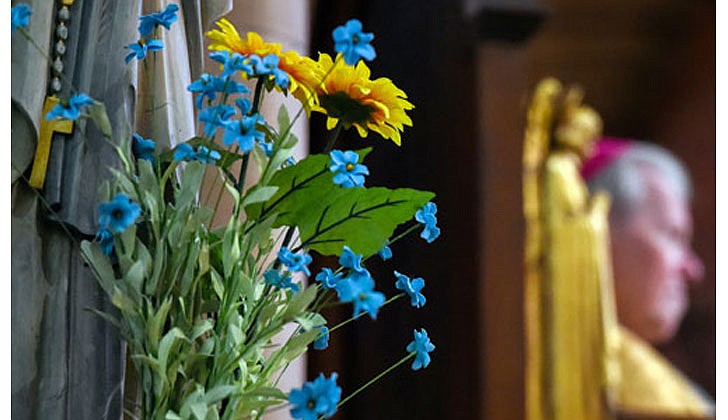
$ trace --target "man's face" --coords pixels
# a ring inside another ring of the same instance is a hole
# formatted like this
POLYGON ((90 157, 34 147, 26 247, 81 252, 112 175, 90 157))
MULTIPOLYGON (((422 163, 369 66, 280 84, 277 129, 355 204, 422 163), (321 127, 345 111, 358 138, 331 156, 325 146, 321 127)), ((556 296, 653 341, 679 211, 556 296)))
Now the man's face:
POLYGON ((675 334, 688 307, 688 284, 701 280, 703 273, 702 263, 692 250, 692 220, 687 200, 663 178, 652 171, 646 172, 647 192, 643 200, 625 220, 611 227, 612 248, 618 316, 622 324, 648 341, 657 344, 671 339, 675 334))

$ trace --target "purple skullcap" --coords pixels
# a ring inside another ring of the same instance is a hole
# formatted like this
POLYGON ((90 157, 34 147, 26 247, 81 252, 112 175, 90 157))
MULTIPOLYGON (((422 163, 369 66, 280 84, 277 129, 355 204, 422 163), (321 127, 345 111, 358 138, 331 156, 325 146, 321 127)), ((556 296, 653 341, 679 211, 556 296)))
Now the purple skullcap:
POLYGON ((602 137, 596 143, 590 157, 585 160, 580 170, 583 180, 588 181, 601 171, 610 165, 630 149, 635 142, 630 139, 611 137, 602 137))

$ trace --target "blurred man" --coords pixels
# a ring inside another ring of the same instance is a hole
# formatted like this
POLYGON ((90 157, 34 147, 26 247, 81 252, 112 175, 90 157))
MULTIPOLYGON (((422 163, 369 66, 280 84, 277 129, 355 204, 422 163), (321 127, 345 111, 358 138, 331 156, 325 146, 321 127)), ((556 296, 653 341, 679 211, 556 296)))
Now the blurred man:
POLYGON ((680 373, 651 346, 669 341, 676 333, 689 305, 688 290, 690 285, 701 280, 704 272, 702 262, 692 249, 691 184, 685 168, 671 153, 661 147, 643 142, 602 139, 596 145, 592 156, 583 164, 581 172, 591 192, 607 191, 612 200, 609 216, 615 299, 618 321, 622 326, 618 340, 612 343, 619 369, 616 376, 615 399, 620 410, 632 414, 653 414, 693 418, 711 418, 714 414, 714 402, 706 393, 680 373))
POLYGON ((682 164, 668 151, 658 146, 642 142, 627 142, 614 139, 603 139, 597 144, 594 156, 583 165, 582 173, 591 191, 604 190, 610 194, 612 202, 609 218, 612 247, 614 280, 618 317, 622 325, 652 344, 659 344, 669 340, 675 335, 688 307, 688 289, 690 285, 701 280, 703 273, 703 264, 691 247, 692 231, 692 219, 690 205, 692 191, 688 175, 682 164))

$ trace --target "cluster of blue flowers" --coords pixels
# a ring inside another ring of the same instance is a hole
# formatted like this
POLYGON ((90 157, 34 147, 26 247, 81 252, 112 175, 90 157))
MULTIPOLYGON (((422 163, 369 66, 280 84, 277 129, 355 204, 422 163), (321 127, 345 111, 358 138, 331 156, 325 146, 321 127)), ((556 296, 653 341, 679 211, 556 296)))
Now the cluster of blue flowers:
POLYGON ((261 114, 253 112, 250 100, 245 97, 240 97, 235 100, 236 107, 222 103, 213 104, 220 93, 225 98, 232 94, 250 94, 250 90, 243 84, 232 79, 238 71, 248 79, 258 78, 263 82, 270 80, 277 86, 286 90, 290 83, 290 76, 278 67, 279 57, 273 54, 262 57, 255 55, 244 56, 238 53, 226 51, 217 51, 210 54, 211 59, 221 64, 222 72, 220 76, 204 74, 188 86, 187 90, 198 95, 195 100, 196 107, 201 110, 197 118, 204 123, 204 135, 212 139, 219 130, 223 130, 223 144, 229 147, 235 145, 244 153, 249 153, 257 142, 268 157, 272 152, 272 143, 266 142, 264 133, 257 128, 266 122, 261 114), (240 111, 240 120, 232 119, 240 111))
POLYGON ((155 28, 161 26, 168 30, 170 29, 172 24, 177 20, 177 12, 180 8, 175 4, 169 4, 163 11, 140 16, 140 23, 138 30, 141 36, 137 42, 130 44, 124 48, 132 50, 125 58, 125 62, 128 63, 135 58, 139 60, 145 59, 148 52, 158 51, 164 49, 163 41, 159 39, 153 38, 155 28))
MULTIPOLYGON (((212 140, 222 129, 222 141, 227 148, 235 145, 244 153, 250 152, 256 144, 270 157, 274 145, 266 141, 264 132, 258 128, 265 124, 263 117, 254 110, 249 99, 243 96, 237 98, 234 106, 225 104, 229 95, 246 95, 251 93, 248 87, 232 79, 239 71, 246 79, 259 78, 259 87, 289 89, 290 76, 278 67, 279 57, 273 54, 262 57, 255 55, 245 56, 227 51, 216 51, 209 56, 221 66, 220 76, 204 74, 186 88, 196 95, 195 102, 199 119, 204 125, 204 135, 212 140), (234 120, 239 110, 241 117, 234 120)), ((384 293, 375 290, 375 281, 364 265, 363 257, 344 244, 337 269, 325 268, 315 276, 323 289, 335 291, 340 302, 353 304, 353 319, 367 314, 375 320, 380 309, 387 302, 384 293)), ((291 414, 294 418, 308 420, 331 417, 337 410, 342 391, 336 384, 337 374, 333 372, 328 379, 322 374, 289 393, 289 401, 292 405, 291 414)), ((95 237, 105 255, 112 255, 114 251, 114 235, 134 224, 141 214, 141 207, 124 194, 118 194, 112 200, 98 205, 100 229, 95 237)), ((268 287, 296 294, 302 287, 293 281, 293 273, 302 273, 310 277, 311 256, 303 252, 294 252, 287 247, 282 247, 272 268, 263 273, 263 280, 268 287)), ((133 59, 144 60, 148 52, 163 49, 162 40, 153 38, 157 26, 169 29, 177 19, 178 5, 170 4, 162 11, 140 17, 140 40, 125 47, 132 51, 124 58, 127 63, 133 59)), ((362 32, 361 22, 353 19, 333 31, 336 52, 342 54, 346 64, 353 65, 362 59, 373 60, 377 55, 370 43, 374 35, 362 32)), ((344 188, 363 188, 369 171, 355 151, 332 150, 330 154, 329 170, 333 174, 333 182, 344 188)), ((414 330, 414 339, 405 348, 413 360, 411 368, 416 371, 430 365, 430 354, 435 348, 425 330, 414 330)), ((183 143, 174 148, 174 161, 197 161, 213 165, 221 158, 221 153, 208 147, 183 143)), ((395 287, 408 297, 413 308, 421 308, 427 303, 423 292, 425 281, 394 271, 395 287)), ((53 108, 45 118, 64 118, 72 120, 79 118, 94 101, 83 93, 72 97, 67 103, 53 108)), ((440 234, 436 218, 437 206, 432 201, 416 212, 415 220, 424 225, 421 237, 431 244, 440 234)), ((156 146, 153 140, 134 133, 131 146, 135 158, 156 163, 156 146)), ((311 347, 317 350, 327 349, 331 331, 324 324, 314 327, 319 331, 311 347)), ((26 26, 30 12, 13 8, 13 28, 26 26)), ((383 260, 391 259, 392 251, 388 240, 378 253, 383 260)), ((288 160, 288 166, 296 163, 288 160)))

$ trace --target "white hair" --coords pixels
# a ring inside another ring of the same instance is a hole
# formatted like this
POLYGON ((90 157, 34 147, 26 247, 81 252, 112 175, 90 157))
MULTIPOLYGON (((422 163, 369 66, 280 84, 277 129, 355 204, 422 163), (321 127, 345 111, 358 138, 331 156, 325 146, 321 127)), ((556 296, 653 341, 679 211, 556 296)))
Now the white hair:
POLYGON ((663 178, 681 194, 686 200, 690 200, 692 196, 692 187, 688 172, 681 161, 665 148, 646 142, 637 141, 620 157, 589 179, 587 183, 589 190, 593 193, 599 190, 605 191, 610 194, 612 202, 609 218, 612 223, 618 223, 624 221, 633 210, 642 203, 642 199, 647 196, 647 178, 652 171, 656 172, 658 177, 663 178))

